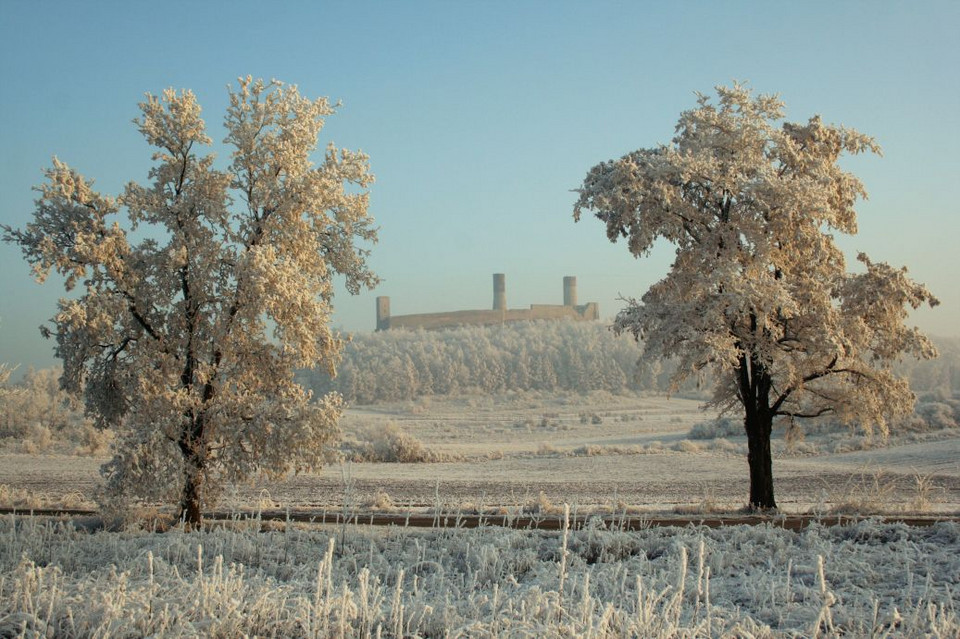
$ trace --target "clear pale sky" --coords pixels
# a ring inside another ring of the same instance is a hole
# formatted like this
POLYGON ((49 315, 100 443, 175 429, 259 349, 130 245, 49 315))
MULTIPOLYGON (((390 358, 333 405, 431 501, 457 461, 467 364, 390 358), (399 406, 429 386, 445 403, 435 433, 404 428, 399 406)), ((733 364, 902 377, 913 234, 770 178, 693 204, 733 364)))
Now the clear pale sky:
MULTIPOLYGON (((384 281, 378 289, 352 298, 342 288, 336 299, 336 325, 348 331, 373 331, 376 295, 390 295, 394 314, 491 307, 493 272, 506 272, 508 306, 521 308, 533 303, 562 303, 562 276, 577 275, 580 302, 597 301, 605 318, 617 313, 619 296, 638 296, 667 272, 673 250, 664 248, 636 261, 622 244, 609 244, 599 220, 571 220, 576 189, 591 166, 635 149, 670 141, 679 112, 695 105, 694 93, 742 79, 759 92, 781 94, 790 120, 802 121, 819 112, 825 121, 854 127, 878 139, 885 157, 858 157, 844 163, 865 182, 871 198, 859 207, 860 234, 840 241, 850 260, 861 250, 878 260, 905 266, 940 297, 942 306, 914 314, 910 321, 933 335, 960 336, 960 71, 960 2, 843 2, 546 2, 185 2, 0 0, 0 221, 22 227, 33 213, 33 191, 54 154, 81 172, 103 192, 115 195, 128 180, 146 181, 151 151, 131 123, 144 92, 190 87, 199 97, 211 137, 220 141, 227 84, 246 74, 298 84, 304 95, 342 100, 341 113, 329 119, 322 142, 368 152, 375 175, 371 210, 382 230, 370 262, 384 281)), ((0 248, 0 362, 44 367, 53 364, 53 343, 40 338, 38 326, 53 315, 62 287, 35 284, 17 248, 3 243, 0 248)))

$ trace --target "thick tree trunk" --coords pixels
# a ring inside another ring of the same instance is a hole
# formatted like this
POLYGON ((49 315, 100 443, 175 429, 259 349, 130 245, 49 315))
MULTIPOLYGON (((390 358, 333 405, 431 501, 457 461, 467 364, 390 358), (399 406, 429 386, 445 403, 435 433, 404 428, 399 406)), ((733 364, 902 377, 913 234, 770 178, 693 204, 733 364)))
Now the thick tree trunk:
POLYGON ((749 412, 745 420, 745 427, 748 438, 748 461, 750 477, 750 493, 749 504, 752 509, 765 510, 777 508, 774 496, 771 445, 772 419, 770 415, 762 416, 755 413, 751 416, 749 412))
MULTIPOLYGON (((764 362, 755 354, 745 352, 741 357, 737 373, 741 401, 744 408, 744 425, 748 440, 748 461, 750 477, 750 492, 749 507, 758 510, 768 510, 777 508, 774 496, 771 445, 772 424, 775 412, 770 405, 770 393, 772 386, 772 379, 764 362)), ((751 317, 752 328, 756 331, 756 319, 751 317)))
POLYGON ((178 443, 183 460, 183 486, 180 497, 180 510, 179 517, 189 528, 196 528, 202 525, 202 488, 207 455, 206 448, 203 442, 205 421, 204 416, 201 412, 199 415, 191 415, 178 443))
POLYGON ((179 519, 184 522, 188 528, 199 528, 202 524, 201 497, 201 489, 199 473, 188 471, 185 475, 185 480, 181 495, 179 519))

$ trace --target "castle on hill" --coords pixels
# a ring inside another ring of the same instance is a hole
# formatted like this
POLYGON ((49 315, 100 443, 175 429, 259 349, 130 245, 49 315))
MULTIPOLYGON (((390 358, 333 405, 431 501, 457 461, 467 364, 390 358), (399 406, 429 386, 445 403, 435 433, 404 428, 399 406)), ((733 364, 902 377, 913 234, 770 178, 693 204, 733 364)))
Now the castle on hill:
POLYGON ((376 331, 399 329, 420 329, 433 330, 468 325, 490 325, 521 321, 571 319, 577 321, 590 321, 599 319, 598 303, 592 302, 582 305, 577 305, 577 291, 576 276, 567 276, 563 278, 563 305, 534 304, 527 309, 508 309, 506 302, 505 274, 493 274, 493 306, 491 310, 472 310, 392 316, 390 312, 390 297, 382 296, 376 298, 376 331))

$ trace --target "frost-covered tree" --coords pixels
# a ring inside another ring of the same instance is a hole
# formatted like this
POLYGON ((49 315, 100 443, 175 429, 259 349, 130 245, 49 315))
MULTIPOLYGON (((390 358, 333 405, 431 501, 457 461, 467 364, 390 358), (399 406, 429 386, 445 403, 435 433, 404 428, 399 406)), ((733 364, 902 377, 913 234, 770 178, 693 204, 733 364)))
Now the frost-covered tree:
POLYGON ((37 427, 49 430, 62 430, 70 424, 79 412, 80 406, 74 397, 61 389, 58 381, 61 376, 61 370, 53 368, 36 370, 30 367, 16 386, 9 386, 8 382, 12 369, 6 366, 0 366, 0 437, 7 435, 22 437, 30 427, 37 427))
POLYGON ((886 431, 886 419, 909 412, 915 400, 906 381, 895 376, 890 367, 905 354, 928 359, 937 353, 920 331, 904 326, 908 308, 938 302, 926 288, 909 280, 905 272, 859 254, 860 272, 849 273, 831 232, 856 233, 855 202, 867 194, 859 179, 837 166, 842 153, 880 152, 874 140, 851 129, 824 124, 818 116, 803 123, 783 122, 783 104, 776 96, 756 95, 743 86, 718 87, 716 101, 700 94, 697 107, 681 114, 672 144, 639 150, 591 168, 580 189, 573 217, 592 211, 604 224, 611 242, 624 237, 633 256, 644 256, 659 238, 676 246, 676 257, 668 274, 638 300, 629 298, 614 327, 643 341, 646 355, 677 356, 680 363, 673 384, 712 368, 719 380, 714 401, 721 409, 742 411, 748 439, 751 507, 775 508, 770 442, 773 420, 828 415, 886 431))
POLYGON ((155 151, 147 186, 130 182, 117 198, 101 195, 77 172, 55 158, 39 191, 34 220, 21 231, 4 226, 4 239, 19 244, 40 282, 53 270, 64 276, 67 290, 80 289, 74 297, 62 299, 48 335, 54 335, 64 367, 62 385, 85 395, 87 408, 100 426, 117 429, 119 435, 114 458, 103 470, 114 495, 178 500, 182 519, 195 524, 223 481, 240 481, 260 472, 276 475, 321 465, 325 445, 336 436, 342 400, 335 393, 314 401, 294 380, 294 369, 317 366, 333 370, 341 352, 341 339, 330 330, 334 276, 342 275, 351 294, 378 282, 367 266, 364 243, 376 241, 376 230, 368 213, 368 186, 372 181, 366 155, 329 146, 317 165, 312 159, 325 118, 336 111, 327 100, 302 97, 295 86, 245 78, 231 91, 224 122, 231 159, 225 170, 216 169, 200 108, 192 92, 168 90, 141 103, 137 127, 155 151))
POLYGON ((334 380, 322 371, 302 371, 300 376, 304 383, 318 392, 338 391, 348 402, 365 403, 413 399, 422 395, 441 395, 462 392, 502 393, 507 391, 544 390, 604 390, 619 392, 637 389, 634 372, 637 357, 636 346, 629 337, 616 335, 600 322, 548 321, 531 321, 488 326, 464 326, 436 331, 394 330, 355 334, 346 346, 334 380), (571 366, 577 360, 581 366, 571 366))

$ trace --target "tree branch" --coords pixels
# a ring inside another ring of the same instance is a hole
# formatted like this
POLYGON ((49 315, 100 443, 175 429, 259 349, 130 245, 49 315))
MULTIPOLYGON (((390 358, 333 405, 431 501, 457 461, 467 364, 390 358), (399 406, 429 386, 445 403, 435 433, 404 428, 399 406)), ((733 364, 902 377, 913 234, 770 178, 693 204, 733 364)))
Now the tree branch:
POLYGON ((135 338, 125 337, 119 346, 118 346, 110 353, 108 357, 115 360, 126 348, 130 343, 136 341, 135 338))
POLYGON ((833 413, 836 411, 833 407, 824 407, 815 412, 803 413, 805 412, 794 412, 790 411, 776 412, 775 415, 782 416, 787 416, 795 418, 814 418, 833 413))
POLYGON ((134 303, 130 303, 128 309, 134 318, 148 334, 156 341, 161 341, 161 337, 138 311, 134 303))

